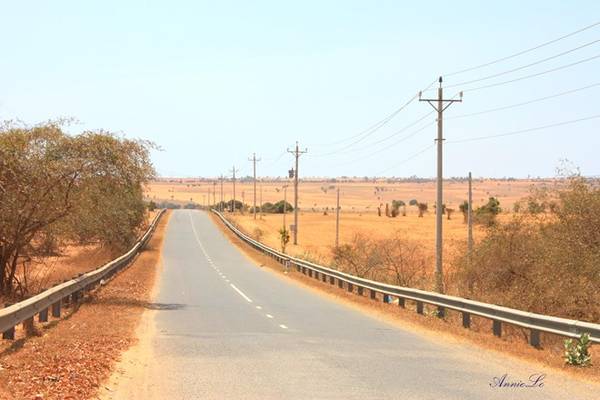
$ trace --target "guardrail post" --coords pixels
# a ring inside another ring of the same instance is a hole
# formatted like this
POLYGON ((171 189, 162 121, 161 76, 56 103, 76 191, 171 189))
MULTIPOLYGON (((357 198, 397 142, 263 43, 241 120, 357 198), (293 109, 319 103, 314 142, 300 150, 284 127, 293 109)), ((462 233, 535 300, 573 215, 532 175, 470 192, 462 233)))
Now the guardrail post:
POLYGON ((471 317, 470 313, 466 312, 462 312, 462 326, 467 329, 470 328, 471 322, 471 317))
POLYGON ((502 332, 501 325, 501 321, 497 320, 493 320, 493 334, 498 337, 501 337, 501 330, 502 332))
POLYGON ((322 275, 322 281, 325 282, 327 281, 327 275, 323 274, 322 275))
POLYGON ((299 264, 295 264, 296 266, 297 272, 301 272, 301 266, 299 264))
MULTIPOLYGON (((14 340, 15 336, 15 328, 14 326, 10 328, 2 333, 2 338, 5 339, 10 340, 14 340)), ((7 303, 6 302, 5 307, 8 307, 12 305, 11 303, 7 303)))
POLYGON ((372 290, 370 290, 370 299, 375 300, 376 298, 376 291, 372 290))
POLYGON ((305 276, 306 274, 306 267, 302 266, 302 272, 305 276))
POLYGON ((399 307, 405 308, 405 298, 399 297, 398 298, 398 303, 399 307))
POLYGON ((541 346, 540 333, 540 331, 535 329, 531 329, 530 331, 530 335, 529 342, 531 346, 538 348, 541 346))
POLYGON ((41 322, 48 322, 48 308, 45 309, 40 311, 38 317, 38 321, 41 322))
POLYGON ((349 292, 353 292, 353 284, 351 283, 347 283, 347 291, 349 292))
POLYGON ((333 285, 335 284, 335 280, 334 276, 330 276, 330 284, 333 285))
POLYGON ((343 288, 343 281, 340 279, 338 279, 338 286, 339 288, 343 288))
POLYGON ((61 314, 61 302, 60 300, 58 301, 52 305, 52 316, 56 318, 60 318, 61 314))
POLYGON ((358 291, 358 295, 363 296, 363 290, 364 290, 362 286, 358 286, 357 293, 358 291))
POLYGON ((32 317, 29 318, 23 321, 23 326, 26 336, 29 336, 33 334, 35 329, 34 326, 34 318, 32 317))
POLYGON ((313 276, 313 271, 310 269, 308 269, 308 276, 311 277, 313 276))
POLYGON ((391 303, 391 299, 389 295, 387 294, 383 294, 383 302, 387 304, 391 303))
POLYGON ((440 306, 438 306, 437 309, 437 316, 440 318, 444 318, 446 314, 445 309, 444 307, 440 306))
POLYGON ((417 301, 416 304, 416 312, 419 314, 423 314, 423 308, 424 310, 423 302, 419 301, 417 301))

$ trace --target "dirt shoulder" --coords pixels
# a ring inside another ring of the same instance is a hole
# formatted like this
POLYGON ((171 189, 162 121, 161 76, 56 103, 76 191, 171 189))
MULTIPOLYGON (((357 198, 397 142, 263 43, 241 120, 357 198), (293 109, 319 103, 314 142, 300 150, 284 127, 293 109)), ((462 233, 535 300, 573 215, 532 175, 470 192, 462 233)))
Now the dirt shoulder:
POLYGON ((167 213, 161 220, 146 248, 131 265, 106 285, 86 298, 76 311, 70 309, 65 318, 38 327, 39 336, 15 341, 10 347, 0 352, 0 399, 85 399, 95 397, 114 367, 121 354, 137 341, 135 331, 143 311, 151 306, 150 301, 160 263, 160 257, 165 229, 171 214, 167 213))
MULTIPOLYGON (((471 329, 461 328, 461 314, 450 311, 445 319, 435 317, 433 311, 426 308, 425 315, 416 314, 414 305, 407 301, 405 310, 395 304, 385 304, 379 296, 376 302, 365 296, 361 296, 309 277, 292 269, 285 275, 281 264, 259 252, 242 241, 226 227, 218 217, 211 213, 213 221, 230 241, 252 261, 262 267, 267 267, 273 273, 284 279, 288 279, 331 300, 345 304, 400 327, 432 337, 436 340, 453 343, 461 343, 500 353, 504 356, 510 356, 530 363, 536 367, 540 366, 557 374, 566 374, 596 383, 600 383, 600 361, 587 368, 567 367, 563 361, 562 338, 552 335, 541 334, 542 344, 541 351, 528 345, 522 330, 503 325, 503 338, 497 338, 492 335, 492 322, 481 318, 472 317, 471 329)), ((592 360, 600 360, 600 345, 591 347, 592 360)))

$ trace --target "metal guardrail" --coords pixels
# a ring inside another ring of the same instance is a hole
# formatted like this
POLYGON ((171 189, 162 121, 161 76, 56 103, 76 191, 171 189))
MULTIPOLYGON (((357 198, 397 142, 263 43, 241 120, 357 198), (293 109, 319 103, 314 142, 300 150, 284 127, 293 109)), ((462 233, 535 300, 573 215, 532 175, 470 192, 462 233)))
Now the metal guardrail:
POLYGON ((213 208, 212 212, 219 216, 223 223, 241 239, 256 249, 284 264, 288 263, 296 267, 299 272, 334 285, 337 281, 339 288, 346 286, 347 291, 354 292, 355 286, 359 295, 363 295, 364 290, 369 290, 371 299, 377 299, 377 293, 383 294, 383 302, 391 302, 391 297, 397 298, 400 307, 405 307, 405 300, 415 301, 418 314, 423 312, 423 304, 438 306, 438 315, 444 316, 446 308, 462 313, 462 323, 465 328, 470 328, 472 315, 489 319, 493 321, 493 334, 499 337, 502 331, 502 322, 530 330, 529 343, 536 347, 540 347, 540 331, 570 338, 578 338, 584 333, 588 333, 592 342, 600 343, 600 324, 579 321, 543 315, 447 295, 411 288, 396 286, 361 278, 290 256, 260 243, 238 229, 220 213, 213 208))
POLYGON ((129 264, 146 244, 154 231, 160 218, 166 212, 163 208, 155 217, 146 231, 129 251, 99 268, 84 274, 78 277, 57 285, 30 298, 2 309, 0 309, 0 331, 5 339, 14 339, 14 327, 22 322, 33 321, 34 316, 38 313, 40 322, 48 322, 48 309, 52 308, 52 317, 60 317, 62 303, 66 300, 78 301, 82 297, 84 292, 92 289, 100 284, 102 280, 106 280, 129 264))

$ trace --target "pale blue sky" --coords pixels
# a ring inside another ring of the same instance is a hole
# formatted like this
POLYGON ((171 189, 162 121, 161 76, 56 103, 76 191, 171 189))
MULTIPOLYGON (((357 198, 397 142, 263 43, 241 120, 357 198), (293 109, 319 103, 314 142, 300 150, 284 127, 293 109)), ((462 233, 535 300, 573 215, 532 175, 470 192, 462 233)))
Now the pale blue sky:
MULTIPOLYGON (((329 146, 322 145, 351 137, 394 111, 437 76, 489 61, 536 45, 600 21, 600 1, 545 1, 440 1, 418 2, 384 1, 239 1, 235 2, 67 1, 0 1, 0 119, 20 119, 30 124, 67 115, 82 121, 72 131, 101 128, 155 141, 165 150, 152 154, 158 171, 165 176, 216 176, 236 165, 244 176, 252 171, 247 158, 255 151, 260 158, 259 175, 283 176, 293 161, 290 154, 281 154, 297 140, 310 151, 301 159, 301 175, 322 176, 356 175, 435 176, 435 152, 432 148, 405 162, 401 162, 432 144, 436 131, 434 124, 392 146, 396 142, 433 120, 433 116, 390 139, 382 140, 430 111, 428 104, 413 102, 378 131, 351 147, 352 140, 329 146)), ((450 119, 458 115, 518 103, 600 83, 600 58, 576 66, 499 87, 465 93, 464 103, 451 106, 445 114, 445 135, 448 141, 508 132, 598 115, 599 86, 521 107, 465 118, 450 119)), ((568 158, 587 175, 600 175, 599 118, 525 134, 446 146, 446 176, 463 175, 471 169, 476 176, 552 176, 561 158, 568 158)), ((522 66, 600 39, 600 25, 520 57, 445 79, 448 85, 478 78, 522 66)), ((562 56, 498 78, 445 90, 450 97, 462 88, 509 80, 600 55, 600 42, 562 56)))

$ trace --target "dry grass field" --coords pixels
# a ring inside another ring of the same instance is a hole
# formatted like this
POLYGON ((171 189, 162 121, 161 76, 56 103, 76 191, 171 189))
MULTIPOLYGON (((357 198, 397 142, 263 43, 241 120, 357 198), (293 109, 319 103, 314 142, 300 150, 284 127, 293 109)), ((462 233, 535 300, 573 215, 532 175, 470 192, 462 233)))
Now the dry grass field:
MULTIPOLYGON (((435 199, 435 181, 390 183, 382 181, 380 182, 349 182, 339 183, 342 209, 347 211, 376 213, 376 209, 379 204, 391 203, 392 200, 403 200, 407 202, 412 199, 428 203, 432 209, 435 199)), ((213 181, 186 179, 173 179, 153 182, 146 189, 147 198, 154 200, 172 200, 180 202, 213 203, 213 189, 215 189, 216 202, 220 201, 220 184, 213 185, 213 181)), ((490 196, 498 197, 503 208, 507 210, 512 209, 513 204, 528 193, 532 186, 553 185, 553 180, 478 180, 473 180, 473 198, 475 205, 484 204, 490 196)), ((320 210, 326 207, 334 208, 336 197, 335 191, 336 183, 325 181, 316 182, 312 181, 304 182, 300 181, 299 207, 305 211, 316 209, 320 210)), ((293 185, 286 181, 269 181, 257 183, 257 203, 259 203, 261 189, 263 202, 275 202, 283 199, 282 185, 288 184, 288 202, 293 203, 293 185)), ((444 198, 448 207, 458 209, 458 205, 467 198, 467 181, 448 180, 444 182, 444 198)), ((236 182, 236 199, 243 200, 246 204, 253 205, 253 182, 236 182)), ((232 182, 224 182, 223 189, 225 202, 232 198, 232 182)), ((413 207, 409 207, 409 211, 415 211, 413 207)))
MULTIPOLYGON (((420 243, 433 255, 435 243, 435 181, 390 183, 382 182, 340 182, 340 244, 350 242, 356 233, 361 233, 376 238, 384 238, 397 234, 420 243), (407 203, 412 199, 429 204, 429 211, 422 218, 418 218, 416 206, 407 206, 407 216, 392 218, 377 216, 377 207, 382 204, 382 214, 386 203, 401 199, 407 203)), ((325 262, 331 261, 331 249, 335 242, 335 216, 336 182, 300 182, 299 206, 301 210, 299 218, 299 243, 297 247, 290 243, 287 250, 290 254, 307 257, 325 262), (327 216, 323 211, 328 208, 327 216)), ((490 196, 497 196, 504 211, 500 219, 510 218, 508 213, 516 202, 528 194, 531 188, 553 185, 553 180, 473 180, 473 197, 475 206, 485 203, 490 196)), ((214 187, 216 200, 220 200, 220 184, 215 185, 209 181, 187 180, 153 182, 145 191, 149 199, 204 203, 208 198, 211 204, 214 187)), ((467 198, 467 181, 445 181, 444 192, 447 206, 456 210, 451 220, 444 219, 445 256, 448 261, 466 241, 467 230, 457 206, 467 198)), ((283 225, 282 214, 266 214, 256 220, 247 214, 230 216, 243 230, 254 236, 258 233, 262 242, 274 247, 280 247, 278 231, 283 225)), ((275 202, 283 199, 282 187, 286 182, 271 182, 259 182, 258 187, 262 187, 262 202, 275 202)), ((236 198, 252 206, 253 191, 251 182, 236 182, 236 198)), ((224 182, 224 200, 230 200, 232 195, 232 182, 224 182)), ((474 235, 476 240, 484 234, 484 229, 476 225, 474 235)), ((287 196, 288 202, 293 203, 293 185, 289 184, 287 196)), ((287 214, 287 226, 293 223, 293 213, 287 214)), ((256 200, 260 205, 260 192, 256 200)))

